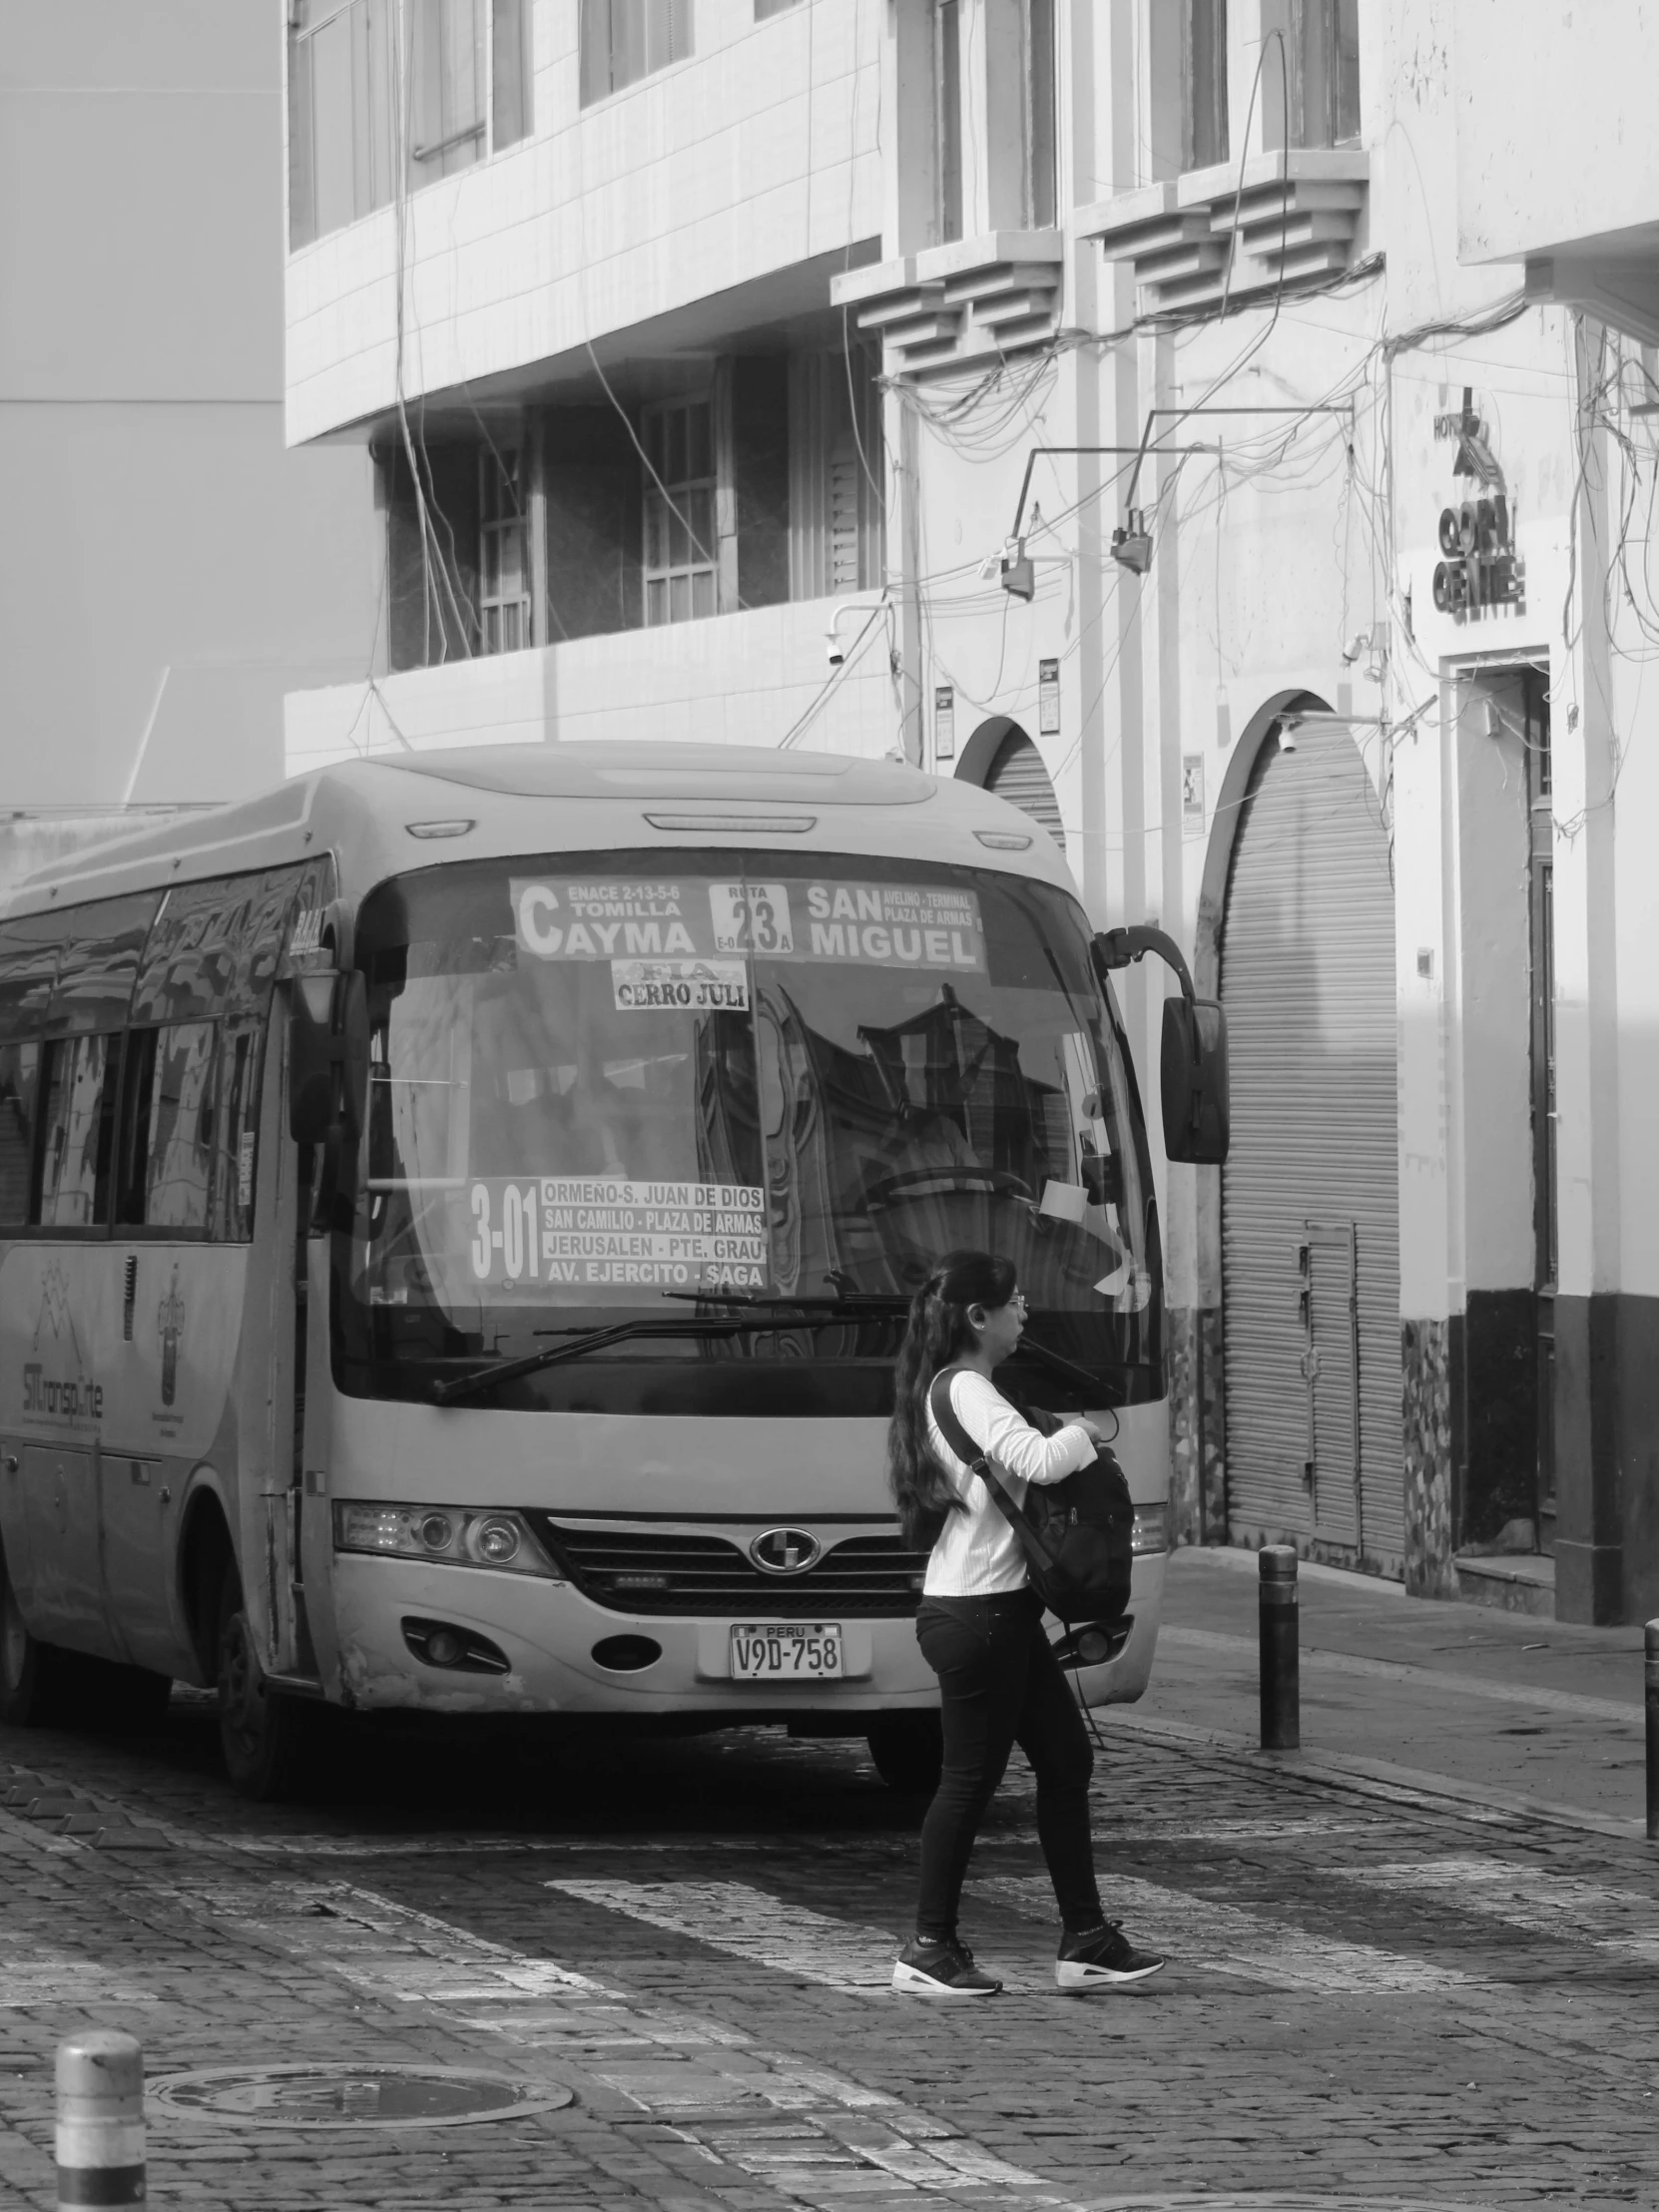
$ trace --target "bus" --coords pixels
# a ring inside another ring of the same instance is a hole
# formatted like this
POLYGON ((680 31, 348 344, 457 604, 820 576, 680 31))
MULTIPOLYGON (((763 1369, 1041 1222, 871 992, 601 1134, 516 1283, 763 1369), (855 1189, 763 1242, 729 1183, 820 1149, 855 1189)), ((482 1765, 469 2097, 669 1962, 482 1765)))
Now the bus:
MULTIPOLYGON (((1110 1418, 1137 1509, 1128 1617, 1052 1631, 1087 1704, 1137 1698, 1149 1679, 1169 1532, 1163 1272, 1147 1130, 1109 974, 1149 948, 1180 959, 1155 929, 1093 935, 1053 838, 1001 800, 892 762, 674 743, 598 742, 377 755, 95 848, 22 887, 0 919, 0 1719, 154 1719, 176 1681, 216 1690, 228 1775, 254 1798, 294 1788, 322 1705, 368 1714, 626 1716, 658 1729, 782 1722, 797 1734, 862 1735, 889 1784, 921 1787, 938 1765, 936 1690, 912 1636, 924 1560, 903 1545, 883 1479, 892 1365, 910 1292, 946 1250, 989 1247, 1015 1259, 1031 1318, 1007 1384, 1033 1406, 1110 1418)), ((1169 1156, 1214 1158, 1225 1141, 1225 1035, 1181 967, 1182 995, 1166 1001, 1162 1084, 1169 1156)))

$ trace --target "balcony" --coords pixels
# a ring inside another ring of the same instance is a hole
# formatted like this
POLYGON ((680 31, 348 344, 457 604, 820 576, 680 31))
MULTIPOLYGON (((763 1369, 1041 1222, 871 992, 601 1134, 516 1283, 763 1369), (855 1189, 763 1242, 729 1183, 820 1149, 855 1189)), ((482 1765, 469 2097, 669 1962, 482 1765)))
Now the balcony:
POLYGON ((906 258, 836 276, 830 286, 832 304, 853 309, 857 326, 880 337, 886 374, 916 378, 991 362, 1045 345, 1057 333, 1061 303, 1063 240, 1057 231, 996 233, 927 250, 906 258))
MULTIPOLYGON (((288 255, 285 278, 287 439, 294 444, 389 418, 401 401, 444 397, 462 409, 591 376, 590 342, 610 368, 629 358, 716 350, 735 333, 823 312, 830 275, 880 250, 882 163, 877 140, 883 12, 878 0, 842 0, 757 22, 750 0, 696 8, 694 50, 609 97, 584 104, 579 95, 578 7, 565 0, 537 8, 532 132, 520 141, 326 232, 288 255)), ((373 144, 344 133, 330 158, 348 177, 373 144)))
POLYGON ((1107 261, 1133 263, 1142 314, 1212 309, 1226 296, 1235 301, 1297 288, 1338 275, 1351 266, 1366 209, 1370 161, 1364 149, 1275 151, 1238 164, 1196 171, 1097 204, 1078 212, 1077 227, 1082 236, 1099 238, 1107 261))
POLYGON ((1650 90, 1659 69, 1659 16, 1646 0, 1598 0, 1596 11, 1527 10, 1525 35, 1519 38, 1509 0, 1455 0, 1453 19, 1456 78, 1458 255, 1464 265, 1524 262, 1528 296, 1575 307, 1650 344, 1659 343, 1659 182, 1648 154, 1650 90), (1568 140, 1562 119, 1588 119, 1568 140))
POLYGON ((804 748, 879 759, 899 742, 894 689, 889 673, 884 623, 878 615, 860 650, 861 613, 843 614, 839 636, 849 658, 831 685, 825 640, 836 608, 873 606, 874 594, 856 600, 800 601, 701 620, 594 636, 535 650, 454 660, 441 665, 288 695, 284 702, 285 770, 290 777, 372 752, 603 738, 685 739, 773 748, 821 701, 797 740, 804 748))

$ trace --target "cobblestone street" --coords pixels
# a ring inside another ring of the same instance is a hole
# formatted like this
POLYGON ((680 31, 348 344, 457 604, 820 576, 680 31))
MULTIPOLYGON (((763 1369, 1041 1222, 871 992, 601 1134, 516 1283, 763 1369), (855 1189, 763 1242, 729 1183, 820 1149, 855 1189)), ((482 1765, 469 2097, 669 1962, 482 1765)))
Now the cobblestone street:
POLYGON ((734 2208, 936 2200, 967 2205, 1273 2205, 1605 2206, 1656 2202, 1653 1866, 1641 1842, 1257 1755, 1164 1736, 1135 1714, 1109 1724, 1096 1790, 1103 1887, 1134 1937, 1169 1951, 1167 1972, 1135 1992, 1065 1999, 1050 1980, 1055 1929, 1022 1766, 997 1801, 970 1878, 969 1939, 1009 1986, 983 2007, 934 2007, 889 1993, 889 1956, 910 1910, 918 1805, 883 1790, 858 1743, 731 1734, 677 1741, 454 1744, 405 1734, 349 1745, 307 1803, 272 1811, 242 1804, 218 1778, 209 1701, 177 1692, 166 1732, 141 1744, 16 1732, 4 1739, 3 2183, 10 2202, 51 2205, 51 2058, 61 2035, 89 2023, 125 2025, 143 2039, 151 2089, 150 2188, 157 2207, 492 2206, 734 2208), (179 2112, 156 2084, 186 2069, 308 2062, 465 2067, 575 2092, 570 2103, 476 2125, 309 2127, 254 2101, 229 2122, 179 2112))

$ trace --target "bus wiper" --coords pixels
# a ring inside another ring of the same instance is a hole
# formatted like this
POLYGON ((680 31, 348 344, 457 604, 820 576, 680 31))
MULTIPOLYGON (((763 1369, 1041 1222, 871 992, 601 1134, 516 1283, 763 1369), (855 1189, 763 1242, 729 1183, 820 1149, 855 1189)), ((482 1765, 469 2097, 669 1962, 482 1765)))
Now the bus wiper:
POLYGON ((702 1289, 693 1291, 663 1291, 662 1296, 667 1299, 737 1307, 754 1311, 803 1311, 816 1320, 831 1321, 840 1316, 888 1317, 908 1314, 910 1298, 897 1294, 863 1293, 762 1297, 741 1289, 702 1289))
POLYGON ((648 1338, 683 1338, 689 1336, 727 1338, 774 1328, 774 1323, 689 1318, 683 1321, 661 1322, 637 1320, 587 1330, 568 1342, 521 1357, 495 1362, 464 1377, 433 1385, 433 1402, 451 1404, 498 1383, 514 1380, 626 1341, 648 1338))
MULTIPOLYGON (((699 1317, 659 1321, 637 1319, 584 1331, 567 1342, 522 1357, 497 1362, 464 1377, 433 1385, 433 1402, 451 1404, 500 1382, 509 1382, 623 1343, 641 1340, 671 1340, 693 1336, 716 1340, 771 1333, 783 1326, 818 1328, 831 1325, 834 1314, 812 1313, 792 1324, 758 1316, 754 1319, 699 1317)), ((803 1304, 838 1304, 842 1302, 740 1299, 740 1303, 753 1303, 769 1314, 774 1307, 789 1310, 803 1304)), ((897 1313, 907 1310, 907 1301, 870 1302, 897 1313)), ((708 1296, 704 1293, 671 1294, 664 1295, 708 1296)))
POLYGON ((1010 1364, 1027 1362, 1043 1370, 1058 1380, 1091 1391, 1097 1402, 1102 1401, 1100 1378, 1040 1343, 1024 1338, 1011 1356, 1010 1364))

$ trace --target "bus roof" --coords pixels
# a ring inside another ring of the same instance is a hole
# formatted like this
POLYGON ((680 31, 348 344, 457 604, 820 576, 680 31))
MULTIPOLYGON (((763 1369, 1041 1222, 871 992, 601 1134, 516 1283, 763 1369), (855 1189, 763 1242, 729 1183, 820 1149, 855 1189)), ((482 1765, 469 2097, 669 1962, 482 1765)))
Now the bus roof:
POLYGON ((172 818, 164 826, 89 848, 24 880, 3 910, 17 915, 204 877, 283 865, 333 851, 342 894, 354 902, 385 877, 452 859, 627 848, 745 847, 902 856, 995 867, 1074 890, 1063 856, 1046 830, 1015 808, 980 789, 884 760, 678 742, 601 741, 385 754, 314 771, 249 801, 172 818))

